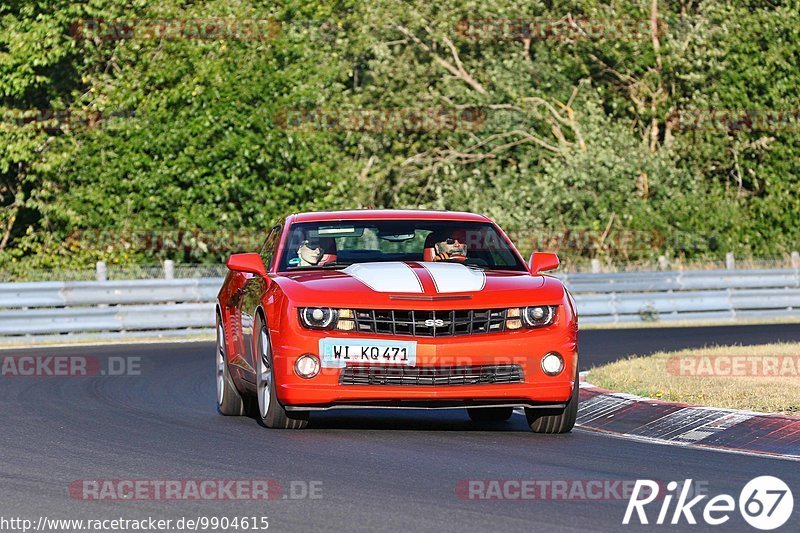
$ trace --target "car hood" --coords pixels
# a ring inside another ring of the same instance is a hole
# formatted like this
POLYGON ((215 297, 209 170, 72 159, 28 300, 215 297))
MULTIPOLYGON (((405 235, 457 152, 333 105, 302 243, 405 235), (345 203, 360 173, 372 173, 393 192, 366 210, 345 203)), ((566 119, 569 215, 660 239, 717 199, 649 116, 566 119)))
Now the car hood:
POLYGON ((564 290, 560 281, 552 277, 512 271, 484 271, 455 263, 383 262, 355 264, 341 270, 308 270, 282 274, 273 278, 293 303, 298 306, 311 305, 338 307, 424 308, 468 308, 507 307, 537 304, 558 304, 563 300, 564 290))

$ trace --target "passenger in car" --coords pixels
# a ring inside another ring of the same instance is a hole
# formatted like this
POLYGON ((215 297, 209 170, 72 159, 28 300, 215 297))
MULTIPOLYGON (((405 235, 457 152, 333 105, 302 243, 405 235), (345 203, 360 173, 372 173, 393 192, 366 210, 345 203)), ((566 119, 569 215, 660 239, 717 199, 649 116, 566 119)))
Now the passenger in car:
POLYGON ((299 262, 299 266, 316 266, 320 261, 323 255, 323 251, 318 240, 307 239, 302 241, 297 253, 300 260, 299 262))
POLYGON ((309 237, 301 242, 300 246, 297 253, 299 261, 296 266, 319 266, 336 262, 336 244, 334 239, 330 238, 317 238, 309 237))

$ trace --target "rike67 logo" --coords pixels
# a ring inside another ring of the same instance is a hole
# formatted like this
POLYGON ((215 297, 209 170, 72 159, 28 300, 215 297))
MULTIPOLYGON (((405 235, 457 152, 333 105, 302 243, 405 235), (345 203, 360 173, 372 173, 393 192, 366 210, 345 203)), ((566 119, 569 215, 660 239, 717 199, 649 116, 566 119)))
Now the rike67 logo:
MULTIPOLYGON (((708 495, 691 496, 692 479, 686 479, 681 487, 675 480, 666 484, 666 494, 658 494, 663 485, 651 480, 637 480, 630 498, 622 523, 628 525, 635 513, 639 523, 647 525, 652 517, 648 517, 645 507, 659 498, 661 505, 654 524, 662 525, 668 523, 676 526, 683 520, 692 525, 697 524, 696 512, 706 524, 716 526, 727 522, 737 507, 737 503, 732 495, 722 494, 709 499, 704 505, 699 505, 708 495), (671 511, 671 504, 677 495, 675 507, 671 511)), ((773 530, 785 524, 793 513, 793 495, 788 485, 778 478, 770 476, 760 476, 748 482, 741 491, 738 498, 738 510, 746 522, 756 529, 765 530, 773 530)))

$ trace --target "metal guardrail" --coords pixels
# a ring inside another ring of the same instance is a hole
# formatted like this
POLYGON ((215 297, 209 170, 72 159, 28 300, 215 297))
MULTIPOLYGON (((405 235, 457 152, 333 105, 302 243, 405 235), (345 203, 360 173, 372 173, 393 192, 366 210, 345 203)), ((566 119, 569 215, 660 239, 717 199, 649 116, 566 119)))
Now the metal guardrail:
POLYGON ((556 276, 567 283, 572 293, 597 292, 645 292, 726 289, 800 287, 800 269, 761 269, 759 270, 710 270, 633 272, 586 274, 565 274, 556 276))
MULTIPOLYGON (((213 304, 223 278, 103 281, 0 283, 0 335, 7 340, 43 335, 89 333, 108 335, 135 335, 196 329, 203 332, 213 331, 214 317, 213 304)), ((673 271, 560 275, 574 295, 582 324, 633 323, 668 321, 731 320, 746 318, 800 318, 800 269, 770 269, 763 270, 673 271)))
POLYGON ((566 283, 576 300, 581 322, 585 324, 653 322, 660 321, 688 321, 738 319, 800 318, 800 269, 764 269, 758 270, 673 271, 597 274, 576 274, 558 276, 566 283))
POLYGON ((207 332, 214 325, 214 303, 223 278, 200 278, 196 279, 163 279, 106 281, 0 283, 0 335, 9 336, 75 333, 116 332, 122 333, 197 328, 207 332))
POLYGON ((201 278, 199 279, 158 279, 115 281, 42 282, 0 283, 0 309, 77 306, 107 304, 158 304, 168 302, 213 302, 222 284, 222 278, 201 278))

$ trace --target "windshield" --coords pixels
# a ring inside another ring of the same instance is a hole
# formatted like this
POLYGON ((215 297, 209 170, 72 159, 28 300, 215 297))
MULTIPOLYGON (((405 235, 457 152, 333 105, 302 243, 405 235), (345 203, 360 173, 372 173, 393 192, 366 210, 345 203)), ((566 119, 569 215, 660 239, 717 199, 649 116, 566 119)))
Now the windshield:
POLYGON ((492 224, 488 223, 451 221, 401 220, 358 220, 346 221, 299 223, 291 225, 289 236, 280 261, 279 271, 344 267, 357 263, 398 261, 439 262, 454 262, 478 268, 506 270, 525 271, 525 266, 492 224))

